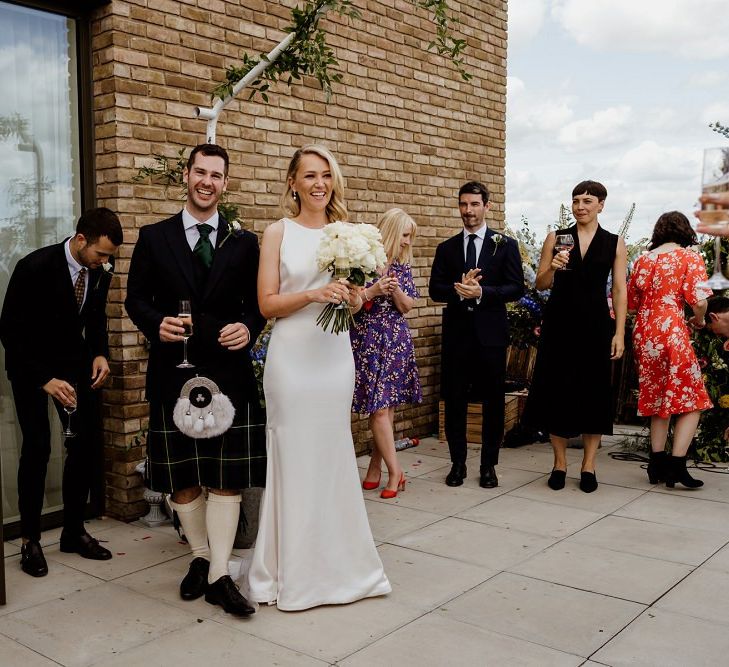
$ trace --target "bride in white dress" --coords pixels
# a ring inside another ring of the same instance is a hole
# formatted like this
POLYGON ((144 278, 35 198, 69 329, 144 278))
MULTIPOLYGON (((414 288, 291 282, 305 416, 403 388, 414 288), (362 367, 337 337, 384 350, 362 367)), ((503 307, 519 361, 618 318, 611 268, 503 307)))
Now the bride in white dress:
POLYGON ((258 285, 259 306, 264 316, 276 319, 270 340, 264 372, 264 388, 267 410, 267 479, 262 500, 258 535, 248 576, 251 599, 261 603, 276 603, 280 610, 294 611, 327 604, 341 604, 390 592, 391 588, 374 544, 360 488, 351 432, 350 413, 354 382, 354 364, 349 335, 327 333, 315 322, 325 303, 347 302, 354 312, 363 305, 358 292, 317 269, 316 252, 326 224, 348 217, 342 198, 343 180, 337 161, 326 148, 314 145, 297 150, 289 166, 284 206, 295 214, 270 225, 263 234, 258 285))

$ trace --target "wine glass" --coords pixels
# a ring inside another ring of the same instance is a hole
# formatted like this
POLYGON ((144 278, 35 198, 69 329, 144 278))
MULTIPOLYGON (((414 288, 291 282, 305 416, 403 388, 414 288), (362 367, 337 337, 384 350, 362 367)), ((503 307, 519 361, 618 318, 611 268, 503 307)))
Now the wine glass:
MULTIPOLYGON (((704 150, 704 156, 702 176, 702 193, 707 194, 729 191, 729 149, 723 148, 712 148, 704 150)), ((714 240, 714 252, 715 256, 713 273, 709 279, 699 284, 699 286, 715 290, 722 290, 729 289, 729 281, 724 275, 722 267, 721 250, 721 236, 716 236, 714 240)), ((716 210, 716 204, 703 204, 703 208, 709 211, 716 210)))
POLYGON ((195 366, 187 361, 187 342, 192 333, 193 326, 191 312, 191 304, 189 300, 179 300, 178 316, 183 322, 183 326, 184 330, 182 334, 183 338, 183 361, 177 365, 177 368, 194 368, 195 366))
POLYGON ((77 385, 74 383, 70 383, 74 390, 75 396, 74 403, 71 405, 64 405, 63 408, 67 415, 67 421, 65 429, 62 431, 62 435, 66 438, 71 438, 76 437, 76 433, 71 429, 71 416, 76 412, 77 408, 78 394, 77 389, 77 385))
MULTIPOLYGON (((555 244, 554 248, 556 253, 566 251, 569 253, 573 248, 575 244, 574 237, 570 234, 557 234, 555 238, 555 244)), ((559 270, 569 270, 566 266, 559 270)))

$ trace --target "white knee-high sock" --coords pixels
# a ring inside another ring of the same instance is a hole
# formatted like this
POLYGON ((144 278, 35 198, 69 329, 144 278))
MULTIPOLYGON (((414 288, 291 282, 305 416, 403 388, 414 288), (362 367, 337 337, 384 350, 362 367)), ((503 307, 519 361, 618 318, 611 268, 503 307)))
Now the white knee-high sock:
POLYGON ((208 578, 208 583, 213 583, 221 577, 229 574, 228 564, 231 554, 238 526, 241 498, 240 494, 232 496, 218 495, 211 492, 208 496, 206 517, 209 542, 210 546, 210 568, 208 578))
POLYGON ((210 559, 210 552, 208 544, 208 536, 206 526, 206 503, 203 493, 202 493, 191 502, 183 504, 170 501, 170 505, 178 514, 183 531, 186 538, 191 549, 193 557, 201 557, 209 561, 210 559))

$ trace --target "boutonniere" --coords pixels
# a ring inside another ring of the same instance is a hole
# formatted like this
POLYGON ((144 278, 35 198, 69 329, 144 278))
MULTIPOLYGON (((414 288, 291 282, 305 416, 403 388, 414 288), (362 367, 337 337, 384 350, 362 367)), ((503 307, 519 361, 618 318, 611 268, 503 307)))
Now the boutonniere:
POLYGON ((227 222, 227 229, 228 233, 221 243, 219 247, 222 247, 225 243, 230 237, 238 238, 242 236, 244 232, 243 228, 239 220, 236 219, 231 221, 227 222))
POLYGON ((495 255, 497 250, 501 244, 506 242, 505 236, 503 234, 495 233, 491 237, 495 247, 491 256, 495 255))
POLYGON ((101 265, 102 270, 96 283, 94 289, 98 289, 101 281, 102 276, 106 274, 109 275, 110 279, 113 277, 114 271, 114 267, 109 261, 101 265))

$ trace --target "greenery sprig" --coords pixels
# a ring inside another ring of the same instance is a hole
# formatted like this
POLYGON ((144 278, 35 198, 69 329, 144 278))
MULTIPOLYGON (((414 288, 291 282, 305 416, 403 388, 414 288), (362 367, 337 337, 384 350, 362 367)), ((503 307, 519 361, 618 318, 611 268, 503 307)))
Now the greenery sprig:
POLYGON ((709 124, 709 127, 714 131, 720 134, 726 138, 729 138, 729 126, 724 125, 718 121, 712 124, 709 124))
MULTIPOLYGON (((288 47, 262 72, 261 76, 250 84, 249 100, 259 93, 264 102, 268 102, 268 92, 272 84, 281 81, 290 86, 305 75, 314 76, 326 95, 327 103, 332 97, 332 84, 341 82, 342 74, 337 71, 338 62, 333 51, 326 41, 326 34, 318 23, 324 12, 331 11, 354 20, 361 18, 359 10, 352 5, 352 0, 307 0, 302 8, 294 7, 292 11, 292 24, 285 31, 294 35, 288 47)), ((428 44, 428 50, 435 50, 439 55, 449 58, 465 82, 473 77, 464 69, 463 54, 466 47, 466 40, 455 37, 451 34, 452 26, 459 22, 457 18, 449 15, 447 0, 411 0, 415 6, 432 12, 436 33, 435 39, 428 44)), ((260 54, 257 58, 243 52, 242 65, 229 67, 226 71, 225 80, 213 90, 212 97, 223 100, 232 95, 234 86, 259 64, 268 60, 267 54, 260 54)))

